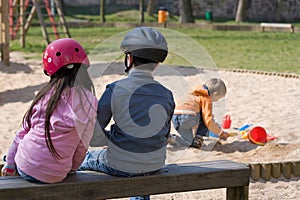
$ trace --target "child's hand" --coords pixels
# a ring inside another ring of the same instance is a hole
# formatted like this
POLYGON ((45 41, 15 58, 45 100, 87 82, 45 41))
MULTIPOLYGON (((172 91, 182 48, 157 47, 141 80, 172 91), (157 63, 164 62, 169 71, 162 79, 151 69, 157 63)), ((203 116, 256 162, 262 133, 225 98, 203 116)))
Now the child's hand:
POLYGON ((224 131, 223 130, 219 136, 219 138, 225 141, 226 141, 229 136, 229 133, 228 133, 224 131))
POLYGON ((1 176, 15 176, 19 175, 17 173, 16 167, 14 166, 7 165, 5 164, 2 169, 1 172, 1 176))

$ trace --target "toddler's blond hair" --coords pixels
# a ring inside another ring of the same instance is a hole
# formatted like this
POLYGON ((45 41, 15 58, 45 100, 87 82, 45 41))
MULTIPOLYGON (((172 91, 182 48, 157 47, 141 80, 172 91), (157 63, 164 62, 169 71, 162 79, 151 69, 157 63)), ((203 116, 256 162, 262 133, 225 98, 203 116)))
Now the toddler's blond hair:
POLYGON ((226 86, 223 80, 216 78, 211 78, 213 79, 209 79, 205 84, 208 88, 210 94, 214 94, 212 93, 217 92, 221 95, 225 96, 227 91, 226 86))

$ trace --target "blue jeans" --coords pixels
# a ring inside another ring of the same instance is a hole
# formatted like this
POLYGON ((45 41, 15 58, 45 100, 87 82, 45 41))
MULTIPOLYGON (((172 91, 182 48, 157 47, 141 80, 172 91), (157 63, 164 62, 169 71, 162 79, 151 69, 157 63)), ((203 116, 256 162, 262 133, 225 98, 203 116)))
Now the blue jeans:
POLYGON ((204 136, 208 136, 209 131, 207 127, 205 125, 203 121, 202 114, 200 113, 196 114, 198 115, 182 114, 174 114, 172 118, 172 120, 174 127, 177 131, 183 140, 184 140, 190 145, 192 142, 194 138, 193 131, 193 127, 198 126, 196 133, 196 135, 204 136))
POLYGON ((191 144, 194 138, 193 131, 193 127, 198 125, 197 132, 196 130, 196 135, 204 136, 208 136, 209 131, 207 127, 205 125, 203 121, 202 115, 203 114, 199 113, 196 115, 178 114, 174 114, 172 120, 174 127, 182 138, 187 142, 190 144, 191 144))
POLYGON ((41 181, 37 179, 36 179, 33 177, 29 175, 28 175, 21 170, 17 167, 17 170, 20 176, 24 179, 30 182, 44 184, 46 183, 41 181))
POLYGON ((202 114, 200 114, 199 123, 196 133, 196 135, 205 136, 209 136, 209 130, 204 123, 203 119, 202 114))
POLYGON ((172 120, 174 127, 177 131, 179 135, 181 138, 182 139, 190 145, 192 142, 194 137, 193 132, 193 127, 197 125, 199 122, 199 114, 195 115, 183 114, 174 114, 172 118, 172 120))
MULTIPOLYGON (((107 149, 100 149, 102 150, 98 150, 87 152, 86 156, 84 160, 79 168, 79 171, 86 170, 98 171, 114 176, 125 177, 142 176, 154 174, 157 171, 146 173, 140 174, 125 172, 118 170, 117 170, 106 165, 106 153, 107 149)), ((130 200, 150 200, 150 196, 148 195, 146 196, 140 196, 130 197, 130 200)))

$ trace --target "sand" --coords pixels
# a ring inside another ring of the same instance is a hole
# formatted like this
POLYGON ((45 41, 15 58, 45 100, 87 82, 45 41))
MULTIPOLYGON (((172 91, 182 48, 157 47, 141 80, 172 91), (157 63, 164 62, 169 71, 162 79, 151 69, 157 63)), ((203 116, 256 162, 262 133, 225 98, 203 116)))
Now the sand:
MULTIPOLYGON (((225 71, 209 71, 203 71, 207 76, 211 73, 222 78, 227 85, 228 92, 225 99, 215 105, 216 118, 219 122, 225 114, 230 114, 232 121, 232 128, 250 124, 264 127, 269 135, 277 136, 277 139, 269 142, 263 146, 258 146, 244 139, 240 135, 230 138, 226 141, 217 142, 216 139, 206 138, 207 149, 197 149, 185 148, 179 151, 168 150, 168 163, 177 163, 206 161, 211 160, 228 159, 234 161, 248 163, 264 163, 294 161, 300 161, 300 130, 299 126, 300 112, 300 79, 271 75, 253 73, 225 71)), ((47 83, 48 79, 43 73, 40 60, 25 60, 25 53, 11 52, 11 65, 7 68, 0 62, 0 113, 0 155, 5 155, 14 137, 15 131, 21 127, 21 121, 24 114, 35 94, 43 85, 47 83)), ((300 178, 292 176, 288 179, 282 176, 278 179, 273 178, 268 181, 261 179, 255 181, 251 180, 249 188, 249 196, 251 200, 260 199, 300 199, 300 178)), ((177 68, 180 72, 180 77, 173 74, 159 73, 154 77, 174 91, 174 96, 179 97, 180 90, 174 86, 177 80, 182 78, 189 84, 200 84, 203 74, 194 74, 186 68, 177 68)), ((162 195, 153 195, 151 199, 225 199, 226 189, 218 189, 194 192, 178 193, 162 195)), ((108 69, 103 76, 94 77, 98 97, 100 96, 106 84, 125 76, 120 71, 120 65, 108 69)))

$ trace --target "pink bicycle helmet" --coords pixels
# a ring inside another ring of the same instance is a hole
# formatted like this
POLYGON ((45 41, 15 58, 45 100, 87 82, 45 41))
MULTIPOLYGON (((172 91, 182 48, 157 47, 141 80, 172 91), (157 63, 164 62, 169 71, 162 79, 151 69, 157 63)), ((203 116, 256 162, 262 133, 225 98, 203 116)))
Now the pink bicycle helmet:
POLYGON ((63 38, 54 41, 49 44, 44 51, 43 56, 43 64, 44 70, 47 75, 51 76, 60 69, 70 64, 74 64, 77 63, 86 65, 87 68, 90 64, 89 60, 85 51, 81 45, 76 41, 70 38, 63 38))

